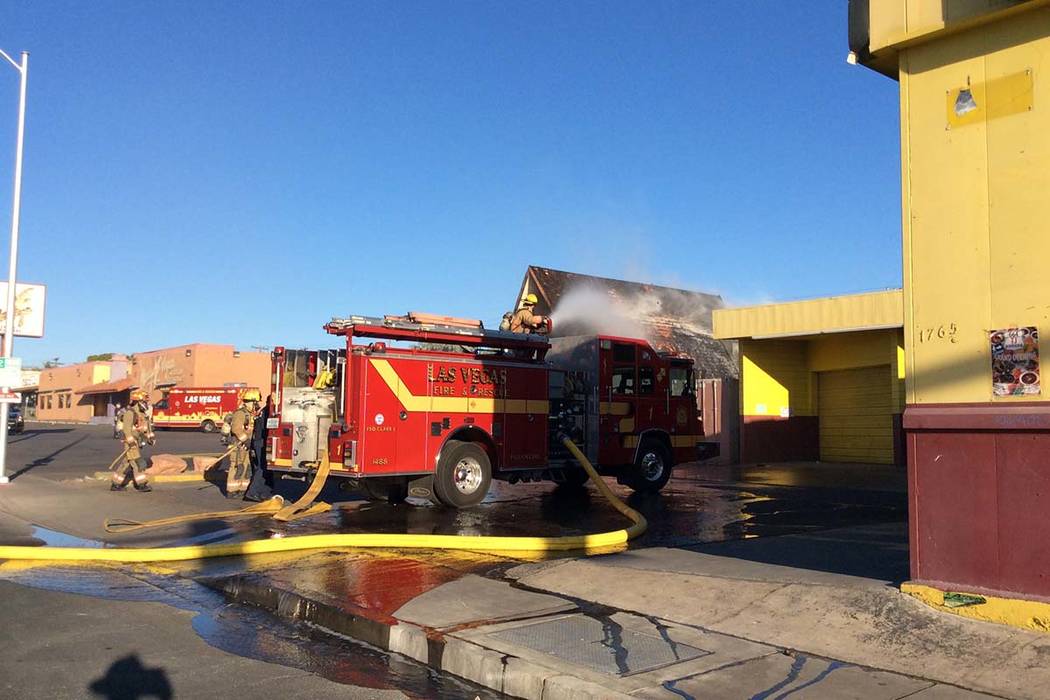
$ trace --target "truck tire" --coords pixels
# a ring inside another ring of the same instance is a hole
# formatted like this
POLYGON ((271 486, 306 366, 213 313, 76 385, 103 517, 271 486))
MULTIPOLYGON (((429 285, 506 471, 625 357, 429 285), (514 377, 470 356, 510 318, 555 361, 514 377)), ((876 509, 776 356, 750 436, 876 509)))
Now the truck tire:
POLYGON ((634 464, 629 471, 628 485, 636 492, 649 494, 659 492, 667 483, 671 475, 673 464, 671 453, 663 443, 657 440, 650 439, 643 441, 634 464))
POLYGON ((491 462, 485 450, 476 443, 449 440, 442 450, 434 477, 434 495, 441 504, 455 508, 465 508, 479 504, 487 495, 491 482, 491 462))
POLYGON ((200 428, 202 432, 207 433, 211 433, 215 432, 216 428, 215 423, 211 420, 204 420, 201 424, 200 428))

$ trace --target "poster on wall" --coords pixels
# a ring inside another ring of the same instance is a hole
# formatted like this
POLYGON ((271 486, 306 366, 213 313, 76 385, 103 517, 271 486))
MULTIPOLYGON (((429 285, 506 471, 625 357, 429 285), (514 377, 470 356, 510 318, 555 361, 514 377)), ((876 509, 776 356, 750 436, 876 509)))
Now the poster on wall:
POLYGON ((1038 352, 1038 329, 1033 326, 990 331, 993 384, 993 395, 998 396, 1040 395, 1039 357, 1038 352))

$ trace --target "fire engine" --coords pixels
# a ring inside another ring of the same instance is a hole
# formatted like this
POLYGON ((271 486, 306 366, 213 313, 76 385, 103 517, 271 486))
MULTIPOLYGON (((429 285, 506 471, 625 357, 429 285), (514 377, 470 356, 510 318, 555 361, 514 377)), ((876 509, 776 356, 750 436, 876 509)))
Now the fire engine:
POLYGON ((152 415, 155 427, 164 428, 176 428, 199 429, 205 432, 213 432, 220 427, 226 415, 236 410, 239 404, 240 398, 247 389, 246 387, 217 387, 179 388, 175 387, 169 390, 165 396, 154 404, 152 415))
POLYGON ((410 494, 460 509, 483 501, 493 479, 514 483, 546 480, 580 484, 588 479, 558 438, 568 434, 599 470, 640 492, 658 492, 667 482, 675 464, 717 455, 717 443, 703 442, 691 358, 657 352, 646 340, 602 335, 555 338, 485 329, 480 322, 419 314, 403 316, 336 318, 323 327, 329 334, 345 339, 345 346, 327 350, 275 349, 272 355, 272 390, 267 409, 267 468, 290 475, 310 474, 327 459, 329 475, 347 479, 372 499, 398 502, 410 494))

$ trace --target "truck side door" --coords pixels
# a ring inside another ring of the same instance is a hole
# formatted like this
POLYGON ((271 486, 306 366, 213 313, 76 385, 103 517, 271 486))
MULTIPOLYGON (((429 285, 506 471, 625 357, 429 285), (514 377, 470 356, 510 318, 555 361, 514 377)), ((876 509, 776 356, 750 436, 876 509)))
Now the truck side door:
POLYGON ((649 429, 658 428, 666 430, 670 428, 667 371, 665 363, 659 359, 651 349, 643 347, 639 349, 638 374, 638 390, 632 431, 636 436, 649 429))
POLYGON ((625 443, 624 437, 634 433, 638 394, 638 345, 603 338, 600 350, 600 362, 601 390, 599 411, 600 415, 599 462, 603 465, 627 464, 633 460, 633 448, 625 443))

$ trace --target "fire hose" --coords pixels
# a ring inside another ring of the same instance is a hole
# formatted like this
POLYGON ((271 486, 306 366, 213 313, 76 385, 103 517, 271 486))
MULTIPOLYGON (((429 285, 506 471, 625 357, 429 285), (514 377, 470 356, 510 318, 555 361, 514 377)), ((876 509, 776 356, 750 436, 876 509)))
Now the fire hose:
MULTIPOLYGON (((624 529, 592 534, 560 536, 494 536, 398 534, 365 533, 321 534, 251 540, 235 543, 149 548, 91 548, 0 546, 0 559, 47 561, 114 562, 134 563, 182 561, 218 557, 251 555, 303 550, 342 548, 371 548, 541 552, 603 549, 624 544, 645 532, 648 524, 642 514, 631 508, 613 493, 586 457, 569 438, 563 437, 562 442, 587 473, 601 495, 620 513, 632 521, 632 525, 624 529)), ((268 512, 261 509, 251 515, 260 515, 268 512)), ((254 509, 265 504, 259 504, 244 510, 254 509)), ((315 484, 323 480, 315 478, 315 484)))
MULTIPOLYGON (((105 531, 112 533, 124 533, 149 528, 180 524, 185 522, 242 517, 256 517, 270 514, 275 520, 286 522, 295 520, 329 511, 332 507, 326 503, 314 503, 327 479, 330 467, 326 455, 323 455, 311 484, 305 493, 295 502, 287 505, 281 496, 275 496, 268 500, 239 510, 209 512, 145 521, 137 521, 122 519, 107 519, 104 523, 105 531)), ((237 448, 234 444, 216 463, 237 448)))

